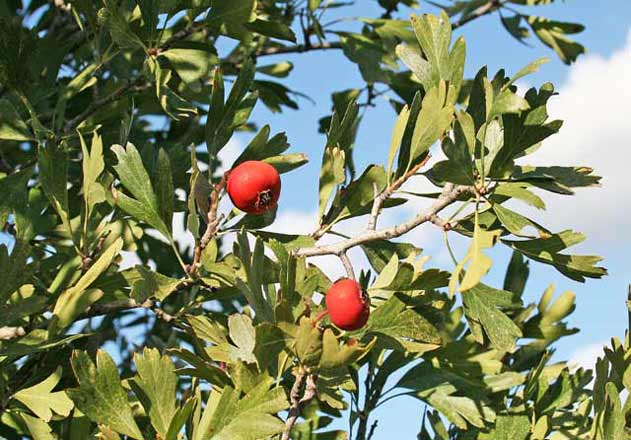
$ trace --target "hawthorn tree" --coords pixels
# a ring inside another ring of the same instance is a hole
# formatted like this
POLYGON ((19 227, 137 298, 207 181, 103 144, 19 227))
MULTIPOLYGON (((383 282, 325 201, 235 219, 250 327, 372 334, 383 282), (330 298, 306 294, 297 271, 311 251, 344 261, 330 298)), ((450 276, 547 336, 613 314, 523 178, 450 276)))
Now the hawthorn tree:
POLYGON ((549 82, 519 94, 515 83, 545 61, 535 61, 516 73, 478 71, 474 78, 465 78, 466 44, 451 31, 485 15, 494 15, 514 39, 538 39, 569 64, 585 50, 569 37, 584 27, 538 16, 537 8, 554 0, 476 0, 435 3, 411 0, 379 0, 382 16, 328 20, 353 11, 353 2, 326 0, 5 0, 0 7, 0 219, 6 239, 0 247, 0 437, 8 439, 359 439, 391 438, 378 427, 373 411, 399 395, 419 398, 419 439, 628 439, 630 401, 621 402, 621 392, 630 389, 630 340, 614 341, 597 364, 594 386, 591 372, 550 361, 555 341, 577 332, 564 321, 574 308, 575 295, 546 289, 537 305, 522 302, 531 262, 550 265, 570 279, 600 278, 606 273, 595 256, 574 255, 567 250, 584 239, 573 230, 553 231, 519 213, 527 205, 544 210, 543 192, 572 195, 575 189, 600 182, 588 167, 528 166, 528 156, 561 128, 561 121, 549 120, 545 105, 556 92, 549 82), (298 93, 282 83, 293 70, 285 55, 325 50, 359 68, 364 84, 332 94, 332 113, 318 122, 323 136, 318 202, 318 228, 308 235, 272 232, 282 175, 308 163, 305 154, 288 151, 291 137, 249 117, 256 103, 276 112, 298 110, 298 93), (352 157, 362 117, 378 96, 386 97, 398 116, 381 163, 357 170, 352 157), (455 256, 452 272, 429 267, 407 233, 424 223, 434 223, 447 242, 455 233, 470 239, 467 254, 455 256), (492 246, 506 246, 513 250, 503 286, 490 286, 483 281, 493 262, 486 254, 492 246), (218 173, 218 154, 237 131, 252 132, 250 142, 226 173, 218 173), (414 216, 396 225, 380 225, 380 214, 416 199, 423 206, 414 216), (348 274, 345 280, 331 280, 309 257, 335 255, 348 274), (193 247, 184 247, 173 226, 176 213, 194 240, 193 247), (420 194, 408 180, 418 175, 435 185, 435 191, 420 194), (347 236, 344 222, 357 216, 365 219, 364 231, 347 236), (364 252, 370 267, 362 269, 346 253, 356 247, 364 252), (142 264, 129 267, 122 252, 134 253, 142 264), (436 14, 413 14, 431 3, 436 14), (445 160, 428 161, 441 148, 445 160))

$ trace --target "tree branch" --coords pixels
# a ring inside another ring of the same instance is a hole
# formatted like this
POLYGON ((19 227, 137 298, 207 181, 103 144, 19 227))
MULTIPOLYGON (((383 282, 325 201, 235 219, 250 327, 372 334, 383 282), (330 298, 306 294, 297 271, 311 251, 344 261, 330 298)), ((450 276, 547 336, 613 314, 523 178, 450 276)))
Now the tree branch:
POLYGON ((309 374, 301 366, 300 369, 296 375, 295 381, 290 392, 290 405, 289 414, 285 424, 285 428, 282 434, 281 440, 290 440, 291 432, 300 414, 301 406, 316 397, 317 393, 317 384, 316 386, 317 376, 314 374, 309 374), (301 398, 302 388, 306 381, 304 393, 301 398))
POLYGON ((142 308, 150 310, 160 319, 168 323, 175 323, 177 317, 169 314, 157 306, 154 300, 149 299, 141 303, 131 298, 102 304, 94 304, 83 314, 77 320, 90 318, 98 316, 136 309, 142 308))
POLYGON ((465 25, 468 23, 486 15, 490 14, 500 9, 503 5, 500 0, 490 0, 489 2, 479 7, 473 12, 465 17, 452 23, 452 29, 456 29, 465 25))
MULTIPOLYGON (((106 105, 118 100, 127 94, 144 90, 152 86, 151 82, 146 82, 142 76, 134 80, 130 80, 116 91, 105 97, 94 101, 80 114, 68 121, 64 127, 64 133, 69 133, 77 127, 81 122, 106 105)), ((274 46, 264 48, 254 53, 254 57, 261 57, 286 54, 301 53, 317 51, 344 49, 341 41, 333 41, 316 44, 300 44, 289 46, 274 46)), ((204 26, 204 22, 194 22, 194 23, 175 33, 159 47, 150 50, 154 56, 170 48, 176 43, 189 37, 197 32, 208 32, 208 28, 204 26)), ((498 0, 492 0, 480 7, 471 14, 464 18, 452 23, 452 29, 456 29, 476 19, 500 9, 503 4, 498 0)), ((238 65, 239 60, 229 57, 220 63, 238 65)))
POLYGON ((338 256, 342 262, 343 265, 347 273, 349 279, 356 280, 356 279, 353 267, 351 262, 346 252, 341 252, 338 256))
POLYGON ((408 180, 430 160, 431 156, 429 153, 422 161, 413 167, 407 172, 396 180, 380 194, 375 196, 367 228, 367 230, 372 231, 376 230, 376 225, 383 203, 408 180))
POLYGON ((429 221, 437 214, 445 208, 458 200, 460 196, 473 193, 475 188, 468 186, 456 186, 452 184, 446 184, 441 194, 430 207, 413 218, 406 222, 392 227, 374 231, 367 231, 357 236, 346 239, 330 245, 325 245, 301 248, 294 251, 294 255, 307 257, 311 256, 330 255, 338 255, 352 248, 372 241, 396 238, 410 231, 420 225, 429 221))
POLYGON ((64 133, 68 134, 77 127, 86 119, 103 107, 122 98, 126 94, 145 90, 149 88, 153 85, 151 82, 147 81, 141 76, 132 81, 126 80, 124 85, 109 95, 94 101, 81 113, 67 122, 64 127, 64 133))

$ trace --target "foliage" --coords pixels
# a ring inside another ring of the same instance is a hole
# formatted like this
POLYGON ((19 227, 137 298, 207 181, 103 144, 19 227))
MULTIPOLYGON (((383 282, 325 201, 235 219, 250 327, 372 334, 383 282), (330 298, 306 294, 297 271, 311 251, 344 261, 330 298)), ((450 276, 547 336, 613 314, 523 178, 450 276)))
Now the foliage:
POLYGON ((585 50, 567 36, 582 31, 582 26, 532 15, 546 1, 468 0, 441 5, 411 0, 379 0, 382 16, 327 22, 324 18, 353 6, 332 0, 136 0, 5 1, 0 6, 0 223, 8 239, 0 247, 0 437, 10 439, 334 439, 382 437, 370 412, 398 395, 411 395, 425 404, 419 439, 628 439, 629 403, 622 404, 621 393, 629 390, 630 337, 614 342, 598 362, 592 387, 592 372, 550 360, 555 342, 576 332, 565 321, 574 308, 575 295, 546 289, 537 305, 523 303, 530 261, 548 265, 576 282, 605 275, 597 257, 567 251, 585 238, 572 230, 551 231, 524 214, 523 204, 545 210, 544 191, 571 196, 576 188, 596 186, 600 179, 587 167, 529 166, 523 161, 561 128, 561 121, 549 120, 546 107, 555 87, 547 83, 519 95, 515 83, 545 61, 534 61, 512 76, 480 69, 474 78, 465 78, 466 43, 452 31, 480 17, 497 13, 509 34, 522 41, 532 33, 568 64, 585 50), (333 94, 333 111, 318 122, 325 136, 319 184, 318 229, 309 235, 269 232, 276 210, 257 217, 233 210, 224 217, 217 212, 226 187, 217 156, 237 131, 253 132, 252 139, 235 163, 261 159, 286 174, 308 163, 306 155, 289 151, 288 136, 250 119, 258 102, 273 112, 294 111, 303 95, 285 85, 294 65, 283 57, 314 50, 337 50, 358 68, 365 85, 333 94), (333 281, 309 257, 337 255, 352 278, 355 274, 346 251, 360 246, 371 265, 358 278, 372 300, 371 318, 363 329, 345 333, 331 325, 314 293, 324 294, 333 281), (383 162, 359 171, 353 159, 363 112, 383 95, 398 114, 383 162), (425 267, 427 259, 405 233, 426 222, 437 224, 447 239, 455 233, 469 238, 469 249, 451 272, 425 267), (502 289, 485 284, 492 263, 488 250, 502 244, 513 251, 502 289), (430 199, 414 218, 390 228, 377 225, 381 211, 430 199), (354 236, 340 238, 339 226, 354 217, 366 217, 367 229, 354 236), (402 189, 417 174, 434 184, 437 192, 419 194, 402 189), (436 14, 414 15, 421 2, 434 5, 436 14), (430 163, 430 151, 442 148, 446 159, 430 163), (175 222, 184 223, 188 238, 176 233, 175 222), (337 428, 348 415, 350 432, 337 428), (130 254, 140 262, 130 267, 130 254))

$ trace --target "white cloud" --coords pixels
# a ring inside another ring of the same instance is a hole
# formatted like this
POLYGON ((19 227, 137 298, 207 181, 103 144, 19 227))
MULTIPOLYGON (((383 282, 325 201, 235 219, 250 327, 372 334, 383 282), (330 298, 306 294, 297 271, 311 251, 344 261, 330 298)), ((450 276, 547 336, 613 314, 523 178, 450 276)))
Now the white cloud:
POLYGON ((570 197, 551 196, 549 212, 545 217, 546 223, 556 227, 572 227, 587 234, 592 241, 590 247, 596 243, 600 245, 617 243, 621 246, 629 246, 629 234, 619 233, 628 225, 629 203, 631 196, 631 181, 629 177, 631 126, 628 104, 631 100, 631 88, 628 83, 631 76, 631 32, 625 47, 606 58, 596 54, 584 56, 570 68, 568 80, 559 90, 559 95, 551 100, 549 110, 551 117, 564 120, 564 125, 560 133, 548 139, 540 150, 524 160, 529 164, 546 165, 579 165, 594 168, 597 175, 603 176, 601 188, 578 189, 576 196, 570 197), (626 237, 626 243, 621 242, 626 237))

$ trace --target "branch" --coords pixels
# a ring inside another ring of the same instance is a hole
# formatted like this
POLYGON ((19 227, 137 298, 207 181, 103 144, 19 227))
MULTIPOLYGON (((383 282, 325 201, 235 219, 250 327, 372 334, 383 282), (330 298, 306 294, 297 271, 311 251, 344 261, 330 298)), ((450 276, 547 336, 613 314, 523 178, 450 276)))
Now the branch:
POLYGON ((500 0, 490 0, 489 2, 479 7, 473 12, 465 17, 452 23, 452 29, 456 29, 463 26, 468 23, 479 18, 492 13, 500 9, 503 5, 500 0))
POLYGON ((149 88, 153 85, 151 82, 147 81, 141 76, 132 81, 128 80, 125 80, 125 84, 109 95, 94 101, 81 113, 67 122, 64 127, 64 133, 68 134, 77 127, 86 119, 103 107, 122 98, 126 94, 145 90, 149 88))
MULTIPOLYGON (((91 103, 86 110, 66 123, 64 127, 64 133, 68 133, 75 129, 82 121, 106 105, 116 101, 131 92, 142 91, 152 86, 152 82, 146 82, 140 77, 134 80, 130 80, 118 90, 107 96, 91 103)), ((290 46, 276 46, 263 48, 254 53, 254 57, 261 57, 285 54, 302 53, 314 51, 334 50, 343 49, 341 41, 334 41, 308 45, 302 44, 290 46)), ((149 49, 151 54, 156 55, 163 51, 168 49, 178 42, 187 38, 197 32, 208 33, 208 28, 204 26, 204 22, 195 22, 189 26, 175 33, 159 47, 149 49)), ((500 9, 503 3, 498 0, 491 0, 463 19, 452 23, 452 29, 456 29, 476 19, 500 9)), ((237 65, 239 60, 230 57, 220 62, 237 65)))
POLYGON ((428 154, 422 161, 413 167, 407 172, 396 180, 380 194, 375 196, 367 228, 367 230, 372 231, 376 230, 376 225, 383 203, 409 179, 429 161, 432 155, 428 154))
POLYGON ((342 262, 347 273, 349 279, 356 280, 356 279, 353 267, 351 262, 346 252, 341 252, 338 256, 342 262))
POLYGON ((177 317, 166 312, 156 305, 155 301, 150 299, 140 303, 133 299, 127 299, 101 304, 94 304, 83 314, 77 320, 90 318, 98 316, 136 309, 143 308, 153 311, 157 318, 158 318, 177 327, 181 327, 181 325, 177 323, 177 317))
POLYGON ((300 367, 300 369, 296 376, 296 379, 290 393, 290 405, 289 414, 285 424, 285 428, 282 434, 281 440, 290 440, 291 432, 300 414, 300 407, 317 396, 317 388, 316 384, 317 376, 314 374, 307 374, 307 371, 300 367), (304 392, 301 398, 302 389, 306 379, 306 384, 304 392))
POLYGON ((338 255, 352 248, 372 241, 390 239, 398 237, 410 231, 418 226, 431 220, 437 214, 445 208, 458 200, 460 196, 473 193, 475 188, 468 186, 455 186, 452 184, 447 184, 440 195, 428 209, 406 222, 392 227, 374 231, 367 231, 357 236, 328 245, 300 248, 294 251, 294 256, 303 256, 338 255))
POLYGON ((196 245, 194 254, 193 263, 190 268, 190 274, 194 274, 196 271, 200 261, 203 249, 208 246, 208 245, 217 232, 220 224, 223 219, 223 215, 218 217, 217 213, 222 192, 227 184, 228 171, 223 175, 219 183, 213 186, 210 196, 210 202, 206 220, 207 224, 206 229, 200 240, 196 245))

